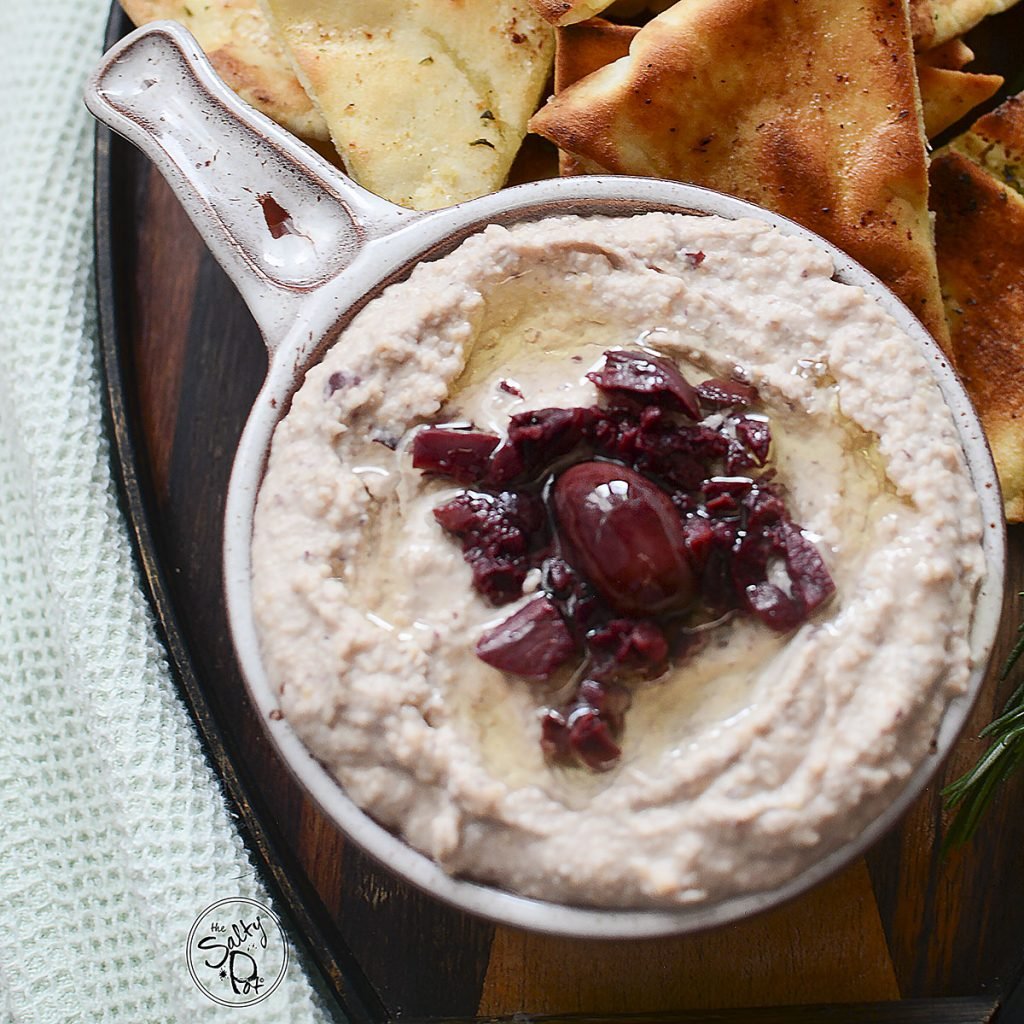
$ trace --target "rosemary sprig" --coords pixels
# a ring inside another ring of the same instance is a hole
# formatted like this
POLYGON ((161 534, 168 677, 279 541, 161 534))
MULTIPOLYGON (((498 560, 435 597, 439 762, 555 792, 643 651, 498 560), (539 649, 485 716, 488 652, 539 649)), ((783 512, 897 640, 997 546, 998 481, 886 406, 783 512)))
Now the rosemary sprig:
MULTIPOLYGON (((1008 699, 1001 715, 991 722, 979 735, 984 738, 991 738, 992 742, 975 766, 942 791, 947 808, 957 810, 943 842, 943 849, 947 851, 970 840, 975 833, 982 818, 1002 783, 1012 775, 1024 760, 1024 680, 1008 699)), ((1001 671, 999 681, 1005 681, 1024 654, 1024 620, 1018 627, 1018 638, 1001 671)))

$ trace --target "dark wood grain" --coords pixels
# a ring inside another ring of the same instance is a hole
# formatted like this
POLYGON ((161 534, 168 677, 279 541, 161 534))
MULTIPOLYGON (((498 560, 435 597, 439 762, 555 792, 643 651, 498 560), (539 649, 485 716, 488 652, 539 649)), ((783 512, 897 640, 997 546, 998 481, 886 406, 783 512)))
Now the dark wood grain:
MULTIPOLYGON (((411 888, 350 846, 296 784, 272 748, 246 699, 229 640, 222 594, 221 535, 224 496, 234 448, 267 362, 256 327, 230 282, 208 254, 163 181, 128 147, 100 133, 97 207, 105 365, 111 390, 111 425, 123 471, 126 510, 137 530, 140 560, 181 686, 241 820, 243 835, 310 945, 308 950, 354 1020, 453 1018, 495 1014, 620 1011, 632 1019, 641 1011, 672 1010, 674 1019, 718 1021, 984 1021, 1019 976, 1024 945, 1024 876, 1018 857, 1024 845, 1024 779, 1009 786, 973 844, 944 860, 937 853, 943 822, 938 783, 925 792, 901 823, 864 858, 806 895, 768 914, 702 935, 638 943, 586 943, 543 937, 491 925, 452 910, 411 888)), ((949 780, 973 762, 981 747, 974 736, 1005 698, 993 677, 943 777, 949 780)), ((1024 533, 1011 530, 1011 587, 1024 588, 1024 533)), ((1000 655, 1005 652, 1018 606, 1009 601, 1000 655)))
POLYGON ((1014 625, 1024 614, 1016 595, 1024 586, 1021 552, 1024 542, 1024 529, 1017 527, 1010 530, 1011 562, 1001 637, 984 690, 959 742, 936 783, 929 787, 897 828, 888 834, 867 856, 901 991, 905 996, 962 995, 978 991, 979 983, 996 991, 1006 986, 1021 970, 1024 929, 1024 874, 1021 870, 1020 852, 1024 847, 1024 817, 1014 811, 1024 803, 1024 777, 1010 780, 972 843, 943 857, 939 848, 948 816, 943 811, 940 788, 967 770, 987 747, 977 734, 998 713, 1009 694, 1011 681, 999 685, 996 677, 1010 646, 1014 625))
MULTIPOLYGON (((958 996, 977 991, 979 983, 994 991, 1013 984, 1024 966, 1024 876, 1018 852, 1024 848, 1024 817, 1012 813, 1024 800, 1024 777, 1011 780, 970 846, 941 857, 939 848, 948 817, 943 811, 941 789, 973 765, 986 747, 977 734, 1000 711, 1014 684, 1009 680, 1000 686, 996 678, 1010 648, 1015 624, 1024 618, 1019 592, 1024 589, 1024 525, 1009 528, 1010 557, 1002 631, 985 687, 959 742, 936 782, 929 787, 896 829, 892 830, 867 856, 901 991, 907 997, 930 995, 958 996)), ((977 56, 966 70, 1005 75, 1005 85, 990 101, 952 127, 938 141, 940 145, 964 130, 981 113, 1024 89, 1024 4, 984 21, 965 37, 977 56)))

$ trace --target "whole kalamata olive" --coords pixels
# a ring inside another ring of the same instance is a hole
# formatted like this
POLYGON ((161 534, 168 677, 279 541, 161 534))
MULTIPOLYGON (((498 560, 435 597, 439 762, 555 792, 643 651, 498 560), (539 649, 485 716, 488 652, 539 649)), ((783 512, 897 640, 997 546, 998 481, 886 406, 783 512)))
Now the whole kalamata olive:
POLYGON ((685 607, 694 597, 695 581, 686 555, 683 525, 667 493, 631 468, 608 462, 584 462, 571 467, 558 478, 553 489, 553 505, 567 557, 602 596, 624 615, 645 616, 685 607))

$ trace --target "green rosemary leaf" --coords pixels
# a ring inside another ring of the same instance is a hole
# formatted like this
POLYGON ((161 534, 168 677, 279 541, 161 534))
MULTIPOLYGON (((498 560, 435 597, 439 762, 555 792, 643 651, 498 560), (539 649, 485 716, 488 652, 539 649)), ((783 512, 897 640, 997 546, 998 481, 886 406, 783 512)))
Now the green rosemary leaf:
MULTIPOLYGON (((1014 647, 1010 653, 1000 675, 1000 681, 1005 680, 1018 661, 1024 654, 1024 621, 1022 621, 1018 627, 1018 639, 1014 647)), ((1024 690, 1024 681, 1015 693, 1014 697, 1019 697, 1024 690)), ((1024 592, 1018 596, 1024 597, 1024 592)))
MULTIPOLYGON (((942 794, 947 808, 956 812, 944 838, 943 853, 971 839, 1003 782, 1013 775, 1024 761, 1024 679, 1006 702, 1001 714, 982 730, 979 736, 991 739, 991 745, 971 769, 943 789, 942 794)), ((999 681, 1006 680, 1024 654, 1024 620, 1018 627, 1018 638, 1000 672, 999 681)))

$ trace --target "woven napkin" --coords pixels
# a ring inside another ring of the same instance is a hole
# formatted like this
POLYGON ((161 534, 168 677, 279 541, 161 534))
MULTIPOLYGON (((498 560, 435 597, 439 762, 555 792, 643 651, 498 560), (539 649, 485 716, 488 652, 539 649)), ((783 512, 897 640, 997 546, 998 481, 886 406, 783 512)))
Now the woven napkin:
POLYGON ((93 124, 80 99, 86 74, 99 57, 110 0, 0 0, 0 393, 0 1021, 6 1022, 299 1021, 330 1019, 294 950, 283 981, 268 998, 249 1008, 223 1008, 200 993, 186 969, 185 946, 191 926, 204 907, 226 897, 250 897, 271 906, 231 820, 223 795, 168 673, 130 551, 127 529, 118 511, 108 441, 103 429, 95 305, 91 200, 93 124))

